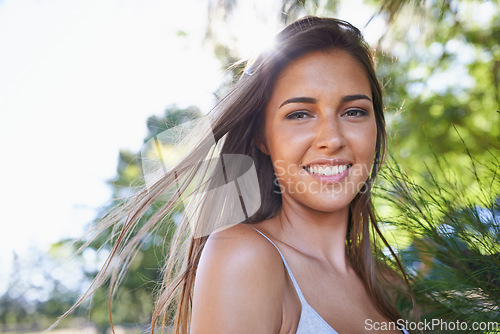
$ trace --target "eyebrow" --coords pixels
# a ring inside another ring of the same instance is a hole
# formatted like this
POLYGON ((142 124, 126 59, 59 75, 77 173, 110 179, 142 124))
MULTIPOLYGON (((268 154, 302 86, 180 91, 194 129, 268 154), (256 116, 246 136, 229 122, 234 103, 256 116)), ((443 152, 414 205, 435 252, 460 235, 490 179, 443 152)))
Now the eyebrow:
MULTIPOLYGON (((317 99, 316 98, 306 97, 294 97, 284 101, 280 106, 279 108, 280 108, 285 105, 291 103, 300 103, 313 104, 317 103, 317 99)), ((358 100, 367 100, 372 101, 372 99, 366 95, 362 94, 354 94, 352 95, 347 95, 342 97, 341 100, 342 103, 358 100)))
POLYGON ((365 99, 366 100, 372 101, 372 99, 366 95, 362 94, 356 94, 352 95, 347 95, 342 97, 341 102, 348 102, 352 101, 365 99))
POLYGON ((313 104, 317 103, 317 99, 309 97, 295 97, 286 100, 281 104, 279 108, 280 108, 285 105, 291 103, 300 103, 313 104))

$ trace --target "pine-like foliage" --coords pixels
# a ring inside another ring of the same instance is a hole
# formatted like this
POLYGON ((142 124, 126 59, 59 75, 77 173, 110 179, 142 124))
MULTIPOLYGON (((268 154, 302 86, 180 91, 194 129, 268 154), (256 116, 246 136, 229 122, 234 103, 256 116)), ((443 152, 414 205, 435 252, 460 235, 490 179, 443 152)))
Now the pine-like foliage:
MULTIPOLYGON (((398 240, 400 244, 398 254, 409 277, 417 307, 417 312, 405 298, 401 296, 399 306, 402 314, 418 314, 418 321, 438 319, 448 322, 465 322, 469 324, 476 322, 490 323, 490 329, 480 333, 496 333, 500 327, 500 165, 494 155, 493 163, 484 164, 476 160, 469 153, 468 160, 470 175, 456 175, 443 157, 435 157, 434 169, 427 168, 428 174, 411 177, 391 159, 382 174, 382 181, 377 190, 378 205, 384 213, 382 225, 393 232, 394 240, 398 240)), ((463 333, 471 333, 470 329, 463 333)))

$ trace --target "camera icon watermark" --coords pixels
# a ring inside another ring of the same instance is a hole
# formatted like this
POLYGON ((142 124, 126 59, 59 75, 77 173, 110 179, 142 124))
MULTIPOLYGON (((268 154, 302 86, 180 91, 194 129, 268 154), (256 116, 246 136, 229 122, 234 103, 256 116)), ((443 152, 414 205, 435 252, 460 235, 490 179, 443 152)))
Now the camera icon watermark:
POLYGON ((261 205, 259 184, 254 162, 249 156, 242 154, 221 154, 220 150, 223 140, 216 142, 213 133, 209 117, 202 117, 168 129, 153 137, 144 144, 141 150, 142 171, 146 188, 151 190, 160 188, 163 181, 168 179, 173 180, 161 195, 161 199, 165 201, 181 201, 184 207, 183 216, 189 221, 192 233, 195 238, 206 236, 219 229, 227 227, 244 221, 257 212, 261 205))

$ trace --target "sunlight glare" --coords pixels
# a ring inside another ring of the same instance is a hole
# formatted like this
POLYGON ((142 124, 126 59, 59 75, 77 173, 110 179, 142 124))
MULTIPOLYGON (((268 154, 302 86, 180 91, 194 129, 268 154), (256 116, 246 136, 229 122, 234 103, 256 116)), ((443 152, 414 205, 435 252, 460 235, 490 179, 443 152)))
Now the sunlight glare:
POLYGON ((243 2, 239 3, 230 16, 225 18, 225 21, 219 20, 214 26, 218 41, 229 48, 235 57, 246 60, 252 59, 259 55, 262 51, 272 47, 275 35, 281 28, 279 16, 279 1, 271 1, 259 0, 252 2, 243 2))
POLYGON ((248 22, 239 24, 235 26, 235 33, 238 37, 238 43, 237 47, 240 55, 243 59, 252 59, 256 57, 264 51, 271 48, 274 43, 274 36, 278 29, 274 26, 267 24, 261 24, 258 22, 252 22, 248 22))

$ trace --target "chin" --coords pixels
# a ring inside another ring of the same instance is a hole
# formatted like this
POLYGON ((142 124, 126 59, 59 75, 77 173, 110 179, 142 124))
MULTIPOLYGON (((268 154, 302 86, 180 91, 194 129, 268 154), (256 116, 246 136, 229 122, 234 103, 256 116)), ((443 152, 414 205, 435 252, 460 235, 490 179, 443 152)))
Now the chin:
POLYGON ((351 203, 355 196, 350 196, 346 198, 335 198, 335 197, 328 199, 319 199, 307 201, 302 203, 303 206, 307 207, 312 210, 324 213, 334 213, 341 212, 345 210, 348 210, 351 203))

